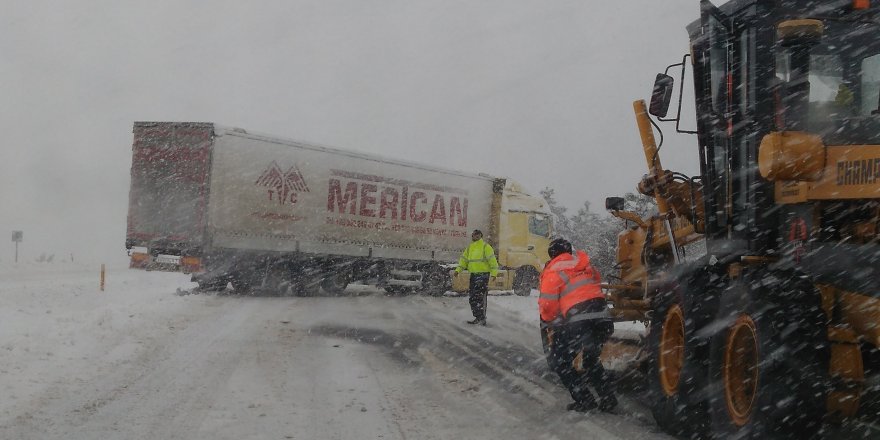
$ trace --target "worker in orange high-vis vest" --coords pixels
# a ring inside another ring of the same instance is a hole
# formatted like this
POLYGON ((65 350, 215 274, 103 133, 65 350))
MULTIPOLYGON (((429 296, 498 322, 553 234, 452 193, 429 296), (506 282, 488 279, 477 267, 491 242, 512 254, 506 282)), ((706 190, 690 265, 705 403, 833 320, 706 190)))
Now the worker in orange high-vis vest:
POLYGON ((556 239, 549 244, 548 253, 551 259, 545 266, 540 279, 540 295, 538 300, 541 322, 542 340, 549 367, 557 373, 575 401, 566 408, 583 412, 598 408, 603 411, 611 411, 617 404, 613 385, 599 359, 602 348, 613 330, 613 323, 609 314, 605 297, 600 287, 600 275, 590 264, 589 258, 583 250, 573 253, 571 244, 563 239, 556 239), (598 403, 587 385, 594 387, 599 397, 598 403), (580 355, 582 368, 577 368, 575 362, 580 355))

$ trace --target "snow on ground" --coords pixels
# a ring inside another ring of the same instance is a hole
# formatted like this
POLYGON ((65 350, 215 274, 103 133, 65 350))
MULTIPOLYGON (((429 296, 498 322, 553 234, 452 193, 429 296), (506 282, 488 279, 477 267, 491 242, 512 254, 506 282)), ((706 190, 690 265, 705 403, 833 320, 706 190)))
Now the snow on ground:
MULTIPOLYGON (((554 418, 553 438, 573 438, 578 433, 594 433, 594 438, 663 438, 635 402, 623 399, 632 415, 579 417, 559 412, 569 397, 547 374, 538 334, 537 291, 527 298, 496 291, 489 297, 489 328, 463 325, 470 317, 466 298, 386 297, 380 295, 346 298, 245 298, 190 293, 195 286, 185 274, 129 270, 125 258, 107 263, 105 290, 99 290, 100 263, 0 263, 0 393, 0 438, 30 439, 159 438, 358 438, 359 428, 387 438, 490 438, 504 431, 509 439, 536 438, 539 425, 523 417, 554 418), (492 424, 480 417, 481 411, 493 413, 492 424)), ((372 287, 354 286, 364 291, 376 293, 372 287)))
POLYGON ((45 378, 53 377, 60 368, 73 381, 83 379, 98 367, 91 356, 100 353, 103 362, 124 361, 145 338, 157 336, 170 325, 167 320, 185 299, 172 297, 167 294, 181 287, 193 287, 188 275, 130 271, 124 261, 106 266, 105 291, 100 291, 100 264, 70 263, 26 263, 4 263, 0 268, 0 373, 4 399, 0 399, 0 415, 17 401, 38 394, 48 383, 45 378), (131 285, 138 285, 137 294, 129 294, 131 285), (138 333, 132 333, 130 329, 138 329, 138 333))
MULTIPOLYGON (((0 263, 0 357, 0 373, 5 377, 16 376, 16 381, 2 380, 2 393, 9 398, 0 400, 0 410, 17 399, 35 394, 45 385, 44 379, 51 371, 63 368, 74 382, 84 372, 97 367, 82 353, 101 353, 103 361, 123 360, 148 338, 157 338, 164 332, 175 330, 171 319, 181 307, 181 302, 202 302, 197 295, 169 295, 169 292, 188 292, 196 286, 186 274, 129 270, 126 261, 118 261, 106 267, 105 291, 100 290, 100 263, 0 263)), ((538 327, 537 290, 528 298, 519 297, 508 291, 491 291, 488 304, 490 322, 498 310, 506 310, 505 319, 512 317, 535 329, 535 339, 538 327)), ((618 332, 640 332, 644 327, 638 323, 617 323, 618 332)), ((375 289, 365 286, 352 286, 367 293, 375 289)))

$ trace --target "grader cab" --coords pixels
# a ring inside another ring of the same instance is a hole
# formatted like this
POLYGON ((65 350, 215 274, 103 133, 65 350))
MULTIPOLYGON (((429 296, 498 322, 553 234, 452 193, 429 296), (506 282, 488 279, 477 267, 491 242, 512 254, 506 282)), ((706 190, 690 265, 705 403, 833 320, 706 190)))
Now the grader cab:
POLYGON ((628 224, 618 239, 619 280, 605 286, 617 320, 644 320, 648 329, 644 350, 650 405, 659 426, 677 435, 729 438, 811 438, 829 423, 844 420, 876 425, 878 397, 870 384, 880 380, 880 85, 880 0, 732 0, 719 7, 701 0, 700 19, 688 26, 690 52, 657 77, 650 107, 642 100, 633 103, 649 173, 638 184, 639 192, 656 198, 658 213, 646 219, 624 209, 622 198, 608 198, 605 207, 628 224), (661 131, 657 121, 673 121, 677 132, 697 134, 700 176, 690 177, 663 169, 653 130, 661 131), (667 116, 675 85, 669 69, 681 66, 681 82, 688 68, 693 79, 697 130, 681 130, 681 88, 677 116, 667 116), (683 252, 696 242, 704 242, 705 252, 690 256, 683 252))

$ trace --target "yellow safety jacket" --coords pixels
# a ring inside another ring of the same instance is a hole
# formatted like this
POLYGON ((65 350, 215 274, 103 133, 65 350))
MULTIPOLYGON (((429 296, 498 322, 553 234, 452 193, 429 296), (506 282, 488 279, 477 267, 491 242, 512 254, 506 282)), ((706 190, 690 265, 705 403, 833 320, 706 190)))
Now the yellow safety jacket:
POLYGON ((466 270, 471 273, 484 273, 488 272, 492 277, 497 276, 498 268, 498 263, 491 246, 481 239, 471 243, 463 252, 459 259, 459 264, 455 272, 460 272, 466 270))

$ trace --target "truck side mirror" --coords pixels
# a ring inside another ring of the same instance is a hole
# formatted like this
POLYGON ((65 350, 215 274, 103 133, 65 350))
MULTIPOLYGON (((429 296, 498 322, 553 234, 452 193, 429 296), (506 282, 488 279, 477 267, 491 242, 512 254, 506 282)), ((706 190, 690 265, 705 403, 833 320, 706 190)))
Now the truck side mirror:
POLYGON ((653 88, 649 111, 650 114, 659 118, 664 118, 667 114, 674 86, 674 79, 670 76, 662 73, 658 73, 655 80, 653 88))
POLYGON ((623 211, 625 208, 625 199, 621 197, 608 197, 605 201, 606 210, 613 211, 623 211))

